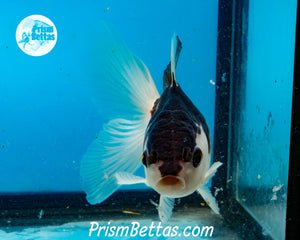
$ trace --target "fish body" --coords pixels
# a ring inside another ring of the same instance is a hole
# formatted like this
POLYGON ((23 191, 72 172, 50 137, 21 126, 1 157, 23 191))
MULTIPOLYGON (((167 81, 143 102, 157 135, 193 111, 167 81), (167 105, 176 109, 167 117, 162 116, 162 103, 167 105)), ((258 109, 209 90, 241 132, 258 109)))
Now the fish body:
POLYGON ((158 210, 160 219, 165 223, 171 217, 174 204, 174 198, 184 197, 198 191, 215 213, 220 213, 217 204, 209 189, 205 185, 214 174, 221 163, 217 162, 210 166, 211 156, 211 146, 209 129, 204 117, 183 91, 176 80, 175 70, 182 47, 179 37, 174 35, 171 42, 171 60, 164 72, 163 79, 164 91, 160 97, 147 68, 142 61, 129 51, 120 39, 108 26, 104 25, 101 35, 107 37, 107 41, 101 44, 100 51, 102 56, 101 61, 104 65, 104 73, 95 72, 101 79, 96 79, 93 86, 97 93, 96 101, 103 111, 103 102, 111 100, 111 107, 106 107, 111 118, 103 127, 97 138, 90 146, 81 163, 81 172, 83 183, 83 188, 87 194, 87 200, 92 204, 100 203, 110 196, 121 185, 143 183, 152 188, 160 194, 160 199, 158 210), (132 174, 143 164, 145 171, 145 178, 139 177, 132 174))
POLYGON ((208 127, 203 116, 192 103, 182 90, 179 85, 166 88, 159 101, 159 103, 148 125, 146 132, 144 145, 145 149, 142 160, 145 168, 146 179, 152 188, 161 194, 171 197, 182 197, 192 194, 203 182, 203 177, 210 164, 210 139, 208 127))

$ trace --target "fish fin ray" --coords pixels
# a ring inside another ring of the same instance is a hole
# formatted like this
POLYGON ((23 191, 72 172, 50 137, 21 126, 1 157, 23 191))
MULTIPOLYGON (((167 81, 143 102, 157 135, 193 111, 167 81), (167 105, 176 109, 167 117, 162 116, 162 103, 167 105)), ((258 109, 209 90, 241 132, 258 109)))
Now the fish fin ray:
POLYGON ((158 207, 159 217, 162 222, 165 223, 171 218, 175 202, 175 199, 173 198, 168 197, 160 195, 159 205, 158 207))
POLYGON ((147 184, 146 181, 146 179, 139 176, 137 176, 127 172, 118 172, 115 174, 116 180, 117 178, 117 183, 120 185, 128 185, 142 183, 147 184))
POLYGON ((177 87, 177 84, 175 78, 175 71, 179 57, 180 53, 182 49, 182 44, 179 38, 176 34, 174 34, 171 41, 171 60, 167 66, 164 72, 163 79, 163 89, 166 89, 167 87, 175 85, 173 84, 173 80, 174 82, 177 87))
POLYGON ((94 204, 102 202, 118 189, 119 185, 115 176, 115 172, 125 172, 132 173, 136 171, 141 164, 141 156, 143 149, 143 141, 145 129, 148 123, 143 118, 139 120, 113 119, 104 125, 97 138, 92 143, 83 157, 81 163, 80 173, 81 173, 83 189, 86 193, 88 202, 94 204))
POLYGON ((108 23, 102 22, 97 25, 97 35, 101 36, 98 43, 91 44, 90 49, 92 62, 89 64, 88 69, 90 76, 87 80, 89 88, 92 92, 93 100, 99 113, 103 116, 109 116, 110 119, 119 117, 128 119, 132 116, 145 116, 149 120, 151 115, 150 112, 155 101, 159 96, 158 92, 149 71, 143 62, 129 50, 120 37, 108 23))
POLYGON ((220 166, 222 166, 223 163, 219 162, 214 162, 213 164, 208 170, 205 175, 205 180, 203 182, 206 184, 210 178, 212 178, 215 174, 217 170, 220 166))
POLYGON ((207 204, 213 211, 214 213, 219 214, 220 214, 219 209, 217 202, 215 198, 212 194, 209 188, 205 185, 203 185, 196 191, 202 196, 204 200, 207 204))
POLYGON ((171 78, 172 82, 171 83, 171 87, 176 86, 178 86, 176 80, 176 76, 175 71, 179 57, 182 48, 182 44, 179 38, 176 34, 174 34, 171 41, 171 78))
POLYGON ((108 121, 98 135, 98 138, 94 140, 83 157, 81 163, 81 172, 83 189, 87 194, 87 200, 93 204, 102 202, 114 192, 118 189, 119 185, 114 174, 122 171, 132 173, 141 165, 141 157, 143 150, 143 144, 145 131, 151 116, 151 110, 154 103, 159 96, 156 87, 148 70, 144 63, 131 52, 130 52, 117 33, 105 22, 101 22, 97 26, 93 34, 100 36, 99 41, 90 43, 88 51, 91 55, 91 62, 86 62, 89 74, 87 81, 89 88, 92 92, 93 100, 100 115, 105 118, 109 117, 108 121))
POLYGON ((171 77, 171 64, 169 63, 164 71, 163 80, 163 88, 164 90, 171 85, 172 80, 171 77))

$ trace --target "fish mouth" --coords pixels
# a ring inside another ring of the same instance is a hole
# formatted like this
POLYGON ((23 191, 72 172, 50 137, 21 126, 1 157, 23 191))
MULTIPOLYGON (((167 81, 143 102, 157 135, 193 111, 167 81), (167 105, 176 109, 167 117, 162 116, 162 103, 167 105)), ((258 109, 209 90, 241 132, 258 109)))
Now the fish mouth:
POLYGON ((183 190, 185 187, 185 182, 183 178, 176 176, 170 175, 168 175, 162 178, 158 181, 156 186, 158 190, 162 193, 170 195, 172 193, 174 193, 183 190))

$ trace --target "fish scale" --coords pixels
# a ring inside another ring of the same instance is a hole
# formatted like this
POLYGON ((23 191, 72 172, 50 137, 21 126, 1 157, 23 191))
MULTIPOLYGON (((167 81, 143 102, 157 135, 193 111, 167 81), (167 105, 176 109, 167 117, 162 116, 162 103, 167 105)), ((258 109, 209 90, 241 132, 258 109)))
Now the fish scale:
POLYGON ((159 160, 166 161, 182 160, 183 147, 188 147, 193 150, 195 146, 195 131, 196 125, 191 121, 187 121, 187 115, 185 120, 178 120, 178 118, 182 118, 182 115, 186 115, 185 113, 180 111, 175 112, 170 112, 167 114, 165 112, 156 118, 156 121, 152 123, 154 127, 150 127, 147 133, 148 137, 147 146, 149 153, 154 149, 157 152, 159 160), (177 116, 180 115, 180 117, 177 116))

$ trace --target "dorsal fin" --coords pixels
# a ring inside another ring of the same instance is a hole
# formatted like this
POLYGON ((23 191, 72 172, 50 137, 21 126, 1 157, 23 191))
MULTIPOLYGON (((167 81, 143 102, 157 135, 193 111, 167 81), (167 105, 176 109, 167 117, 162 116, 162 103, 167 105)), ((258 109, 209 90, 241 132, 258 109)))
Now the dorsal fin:
POLYGON ((176 80, 175 70, 176 68, 180 53, 182 48, 182 44, 179 38, 176 34, 174 34, 171 41, 171 60, 167 66, 167 67, 164 72, 163 81, 163 88, 165 89, 170 86, 173 87, 178 86, 176 80))

